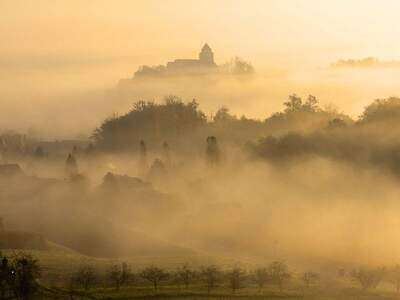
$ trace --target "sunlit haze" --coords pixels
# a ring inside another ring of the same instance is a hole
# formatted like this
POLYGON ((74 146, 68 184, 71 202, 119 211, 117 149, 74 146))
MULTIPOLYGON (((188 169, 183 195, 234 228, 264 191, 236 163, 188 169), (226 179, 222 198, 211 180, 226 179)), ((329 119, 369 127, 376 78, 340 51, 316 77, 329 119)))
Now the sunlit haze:
MULTIPOLYGON (((397 13, 400 8, 399 2, 390 0, 342 1, 280 0, 222 1, 120 1, 32 1, 0 1, 0 38, 2 42, 0 48, 0 95, 3 102, 12 102, 23 109, 49 101, 56 102, 74 92, 84 93, 86 98, 90 98, 87 93, 112 88, 123 78, 129 78, 140 65, 159 65, 176 58, 189 58, 195 56, 204 42, 212 45, 217 63, 223 63, 235 56, 239 56, 251 62, 255 67, 259 76, 278 77, 261 83, 264 92, 245 100, 251 104, 242 106, 237 103, 231 108, 235 113, 264 118, 277 109, 287 93, 316 94, 324 104, 333 102, 341 109, 356 117, 368 102, 375 98, 395 95, 398 91, 398 72, 389 71, 384 74, 377 72, 365 74, 328 74, 324 71, 337 59, 372 57, 389 60, 400 59, 400 28, 397 23, 397 13), (255 110, 251 102, 263 105, 255 110)), ((123 109, 110 104, 109 109, 119 112, 123 109)), ((188 95, 189 98, 197 98, 202 102, 201 95, 188 95)), ((215 107, 204 107, 210 111, 215 111, 215 107)), ((8 107, 7 112, 15 112, 12 107, 8 107)))
POLYGON ((213 300, 217 299, 264 300, 302 299, 307 300, 397 300, 400 294, 400 0, 0 0, 0 300, 129 300, 213 300))

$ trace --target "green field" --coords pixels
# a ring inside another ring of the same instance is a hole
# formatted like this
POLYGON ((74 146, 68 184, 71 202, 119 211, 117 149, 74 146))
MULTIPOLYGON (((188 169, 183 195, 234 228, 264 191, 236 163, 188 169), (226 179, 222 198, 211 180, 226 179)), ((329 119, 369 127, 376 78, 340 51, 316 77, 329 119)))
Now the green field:
MULTIPOLYGON (((217 265, 226 270, 233 266, 235 260, 198 255, 183 257, 165 257, 143 256, 129 257, 118 259, 95 258, 82 255, 68 248, 49 242, 49 250, 3 250, 2 253, 10 257, 22 251, 30 254, 38 260, 41 268, 40 289, 36 299, 67 299, 71 300, 90 299, 96 300, 129 299, 186 299, 190 300, 233 299, 266 299, 343 300, 372 300, 399 299, 400 295, 395 293, 393 284, 384 280, 377 289, 362 290, 358 283, 348 277, 344 278, 332 277, 326 278, 306 288, 298 273, 287 282, 281 291, 276 285, 268 284, 261 289, 249 279, 243 282, 242 287, 233 292, 226 280, 219 282, 216 287, 209 291, 204 283, 198 280, 186 288, 171 278, 160 283, 158 290, 154 290, 153 286, 136 275, 133 281, 116 289, 107 279, 106 271, 111 265, 127 262, 135 274, 144 268, 152 265, 160 267, 172 273, 187 262, 194 269, 213 264, 217 265), (96 269, 97 275, 96 282, 88 290, 78 287, 70 288, 65 282, 83 265, 89 265, 96 269)), ((254 266, 247 265, 249 271, 254 266)), ((246 270, 246 264, 240 264, 246 270)))
MULTIPOLYGON (((396 299, 400 297, 394 293, 382 291, 374 291, 366 292, 356 288, 334 290, 322 290, 319 288, 311 289, 307 291, 295 291, 291 290, 279 292, 273 287, 267 287, 261 291, 255 287, 242 289, 233 294, 230 289, 221 286, 210 293, 209 294, 204 286, 193 287, 186 290, 177 286, 165 285, 156 292, 150 287, 126 287, 122 288, 118 291, 112 288, 95 288, 88 291, 75 291, 73 294, 73 299, 187 299, 193 300, 200 299, 204 300, 219 299, 241 299, 245 300, 249 299, 283 299, 336 300, 373 300, 396 299)), ((61 289, 50 288, 39 296, 39 298, 65 298, 70 297, 71 293, 61 289)))

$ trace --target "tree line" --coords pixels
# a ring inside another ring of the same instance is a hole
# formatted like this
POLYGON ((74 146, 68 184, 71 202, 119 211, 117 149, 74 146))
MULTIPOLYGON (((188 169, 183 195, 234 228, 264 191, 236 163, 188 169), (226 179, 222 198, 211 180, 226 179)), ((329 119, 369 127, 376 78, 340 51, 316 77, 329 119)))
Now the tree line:
MULTIPOLYGON (((200 108, 196 100, 185 102, 177 96, 167 96, 163 103, 141 101, 134 103, 130 111, 122 115, 114 115, 106 120, 93 132, 92 142, 85 146, 75 146, 72 152, 74 156, 78 155, 89 158, 104 152, 126 152, 140 154, 142 148, 137 146, 144 141, 146 149, 158 149, 167 142, 167 148, 171 147, 177 156, 189 155, 194 156, 201 154, 205 139, 212 150, 216 138, 223 147, 234 146, 239 147, 252 157, 276 162, 312 156, 319 156, 356 163, 375 164, 400 174, 400 167, 397 156, 399 148, 396 138, 400 133, 398 124, 400 119, 400 98, 393 97, 376 100, 366 106, 363 112, 358 118, 354 119, 330 106, 322 107, 317 97, 311 95, 304 99, 293 93, 283 104, 283 110, 275 113, 263 120, 253 119, 243 116, 239 117, 231 113, 227 107, 222 107, 212 115, 207 116, 200 108)), ((33 149, 28 137, 13 138, 3 136, 0 141, 0 152, 4 158, 13 154, 11 145, 16 145, 22 149, 30 149, 29 155, 37 159, 45 159, 53 154, 40 145, 33 149)))
MULTIPOLYGON (((266 267, 258 268, 249 272, 237 265, 228 270, 224 270, 215 265, 202 266, 198 268, 192 268, 186 263, 174 271, 168 270, 154 265, 144 268, 136 273, 131 270, 127 263, 115 264, 111 266, 103 273, 99 272, 95 267, 88 265, 81 266, 76 272, 72 274, 70 281, 73 287, 88 290, 98 285, 105 285, 114 287, 117 290, 123 286, 136 285, 140 286, 148 284, 157 292, 162 284, 175 285, 188 290, 191 286, 204 286, 209 294, 216 288, 220 286, 228 287, 233 293, 249 284, 252 285, 257 285, 260 290, 268 284, 274 285, 282 291, 285 283, 293 276, 284 262, 276 261, 266 267)), ((308 285, 315 282, 312 280, 308 280, 308 285)))
MULTIPOLYGON (((174 285, 187 290, 191 287, 205 287, 209 294, 218 287, 228 288, 234 293, 243 288, 256 286, 260 292, 267 286, 275 286, 281 293, 292 279, 302 282, 304 287, 308 288, 318 285, 324 277, 320 273, 313 271, 305 271, 300 273, 292 272, 284 261, 274 261, 264 267, 258 267, 252 270, 248 270, 238 265, 228 269, 222 269, 216 265, 201 266, 197 269, 185 264, 174 271, 153 265, 142 269, 135 273, 131 269, 127 263, 114 264, 102 273, 92 266, 88 265, 82 266, 71 277, 74 288, 87 290, 97 286, 110 286, 118 290, 123 286, 140 286, 151 285, 155 292, 163 285, 174 285)), ((351 269, 338 269, 336 277, 347 279, 356 283, 364 290, 376 289, 385 280, 393 285, 396 292, 400 294, 400 264, 390 268, 380 267, 363 267, 351 269)))
MULTIPOLYGON (((216 265, 202 266, 195 268, 185 264, 175 270, 168 270, 158 266, 152 265, 135 272, 131 268, 126 262, 112 264, 101 271, 93 265, 82 265, 73 273, 69 277, 63 285, 62 290, 69 295, 71 299, 80 295, 80 291, 88 292, 92 289, 110 287, 118 291, 121 287, 142 287, 151 286, 155 293, 163 286, 176 286, 183 290, 205 288, 209 294, 219 287, 229 288, 234 295, 239 289, 250 287, 257 287, 258 291, 262 291, 266 286, 273 286, 281 292, 287 288, 289 281, 294 279, 303 282, 303 287, 308 288, 318 285, 322 279, 321 274, 313 271, 306 271, 300 274, 291 271, 286 263, 281 261, 274 261, 264 267, 258 267, 250 271, 238 265, 228 269, 222 269, 216 265)), ((1 262, 0 267, 0 300, 13 299, 29 300, 42 291, 48 289, 40 282, 41 268, 38 261, 32 255, 24 253, 18 253, 11 256, 0 255, 1 262)), ((393 284, 396 291, 400 293, 400 265, 389 268, 380 267, 376 268, 366 267, 349 270, 339 269, 337 273, 338 278, 346 278, 354 281, 364 290, 375 289, 384 280, 393 284)))

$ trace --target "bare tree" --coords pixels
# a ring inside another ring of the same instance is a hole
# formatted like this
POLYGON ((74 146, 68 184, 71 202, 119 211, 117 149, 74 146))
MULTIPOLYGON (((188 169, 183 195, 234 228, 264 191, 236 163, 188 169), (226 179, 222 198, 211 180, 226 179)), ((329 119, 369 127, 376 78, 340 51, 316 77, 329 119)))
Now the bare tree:
POLYGON ((189 285, 193 282, 197 275, 197 272, 191 269, 190 268, 189 266, 185 264, 179 269, 178 270, 176 274, 179 281, 179 282, 183 283, 186 289, 188 289, 189 285))
POLYGON ((3 300, 5 299, 6 289, 7 291, 7 286, 9 281, 10 269, 9 262, 7 258, 2 256, 1 252, 0 255, 1 260, 0 269, 0 299, 3 300))
POLYGON ((119 290, 121 286, 127 283, 133 276, 133 275, 127 263, 123 263, 120 265, 112 265, 108 271, 108 277, 117 290, 119 290))
POLYGON ((269 269, 270 279, 271 277, 271 282, 277 285, 278 285, 280 291, 282 291, 282 289, 284 282, 291 278, 291 274, 290 274, 287 266, 284 262, 278 261, 276 261, 271 263, 268 269, 269 269))
POLYGON ((391 282, 395 285, 396 291, 398 294, 400 291, 400 265, 397 265, 388 271, 388 277, 391 282))
POLYGON ((166 280, 169 276, 169 274, 162 269, 154 266, 150 266, 150 267, 145 268, 140 274, 141 277, 146 280, 152 283, 154 287, 154 289, 156 292, 161 281, 166 280))
POLYGON ((78 285, 83 288, 87 291, 90 288, 96 283, 97 279, 96 273, 93 267, 89 266, 81 266, 78 271, 74 274, 73 279, 77 284, 78 285))
POLYGON ((259 268, 255 270, 253 276, 255 282, 258 286, 260 290, 261 289, 267 284, 270 279, 270 275, 268 269, 266 268, 259 268))
POLYGON ((319 274, 311 271, 304 272, 302 278, 306 285, 308 287, 313 284, 317 282, 320 278, 319 274))
POLYGON ((205 282, 207 286, 208 293, 210 293, 211 289, 215 288, 219 280, 221 272, 220 271, 217 266, 212 266, 214 265, 203 268, 202 268, 201 272, 201 276, 205 282))
POLYGON ((229 281, 229 283, 233 293, 235 293, 237 289, 242 288, 243 282, 245 278, 245 272, 240 267, 236 266, 228 273, 229 281))
POLYGON ((373 268, 369 269, 363 268, 359 268, 361 269, 354 270, 351 272, 351 276, 357 281, 358 281, 364 290, 366 290, 372 288, 376 288, 382 280, 384 276, 385 272, 385 268, 373 268))
POLYGON ((37 280, 40 275, 40 267, 37 260, 32 257, 30 254, 20 253, 15 256, 12 260, 11 266, 9 270, 8 282, 15 295, 19 298, 23 300, 31 299, 36 292, 38 287, 37 280))
POLYGON ((74 275, 72 276, 71 276, 67 279, 65 288, 68 295, 70 299, 70 300, 74 300, 74 297, 77 296, 78 293, 76 289, 77 289, 77 284, 78 284, 76 279, 74 275))

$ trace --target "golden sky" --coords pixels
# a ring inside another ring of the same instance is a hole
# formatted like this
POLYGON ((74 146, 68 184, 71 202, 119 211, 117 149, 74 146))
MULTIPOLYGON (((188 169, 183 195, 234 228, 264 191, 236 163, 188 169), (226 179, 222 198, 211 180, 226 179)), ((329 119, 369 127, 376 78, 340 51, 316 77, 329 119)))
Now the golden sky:
MULTIPOLYGON (((83 116, 84 107, 93 108, 92 99, 99 108, 97 93, 116 87, 121 78, 131 78, 140 65, 159 65, 174 59, 195 57, 203 44, 207 41, 214 50, 216 62, 222 64, 234 56, 239 56, 251 62, 260 76, 254 81, 243 83, 224 83, 215 91, 185 87, 186 91, 175 87, 161 90, 155 95, 143 95, 147 100, 163 96, 167 93, 177 94, 186 99, 198 98, 202 107, 208 114, 223 105, 229 106, 234 113, 263 118, 279 110, 289 94, 298 93, 304 97, 311 93, 320 98, 322 104, 333 104, 356 118, 373 99, 400 95, 400 69, 389 70, 337 72, 328 68, 331 63, 342 58, 360 58, 372 56, 387 60, 400 58, 399 0, 62 0, 0 0, 0 126, 25 128, 37 126, 48 129, 47 121, 50 116, 64 111, 62 104, 74 100, 76 111, 83 116)), ((112 112, 124 113, 136 98, 132 97, 119 105, 112 99, 106 99, 100 113, 82 125, 73 118, 61 118, 67 125, 54 126, 54 135, 64 128, 71 128, 71 119, 76 128, 85 127, 89 130, 112 112)), ((150 91, 154 94, 156 89, 152 87, 150 91)))
POLYGON ((132 56, 140 60, 144 57, 150 59, 155 63, 162 63, 174 56, 190 56, 205 40, 218 50, 217 59, 224 60, 233 55, 239 55, 256 62, 268 62, 270 55, 279 56, 279 59, 293 61, 300 57, 309 62, 319 59, 330 61, 339 57, 378 56, 385 58, 400 58, 400 26, 398 26, 398 13, 400 9, 400 2, 395 0, 206 0, 95 0, 0 0, 0 27, 1 53, 19 53, 37 55, 86 55, 96 57, 132 56))

